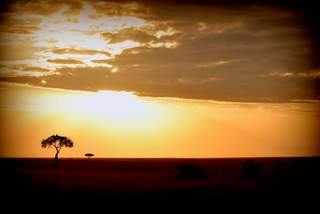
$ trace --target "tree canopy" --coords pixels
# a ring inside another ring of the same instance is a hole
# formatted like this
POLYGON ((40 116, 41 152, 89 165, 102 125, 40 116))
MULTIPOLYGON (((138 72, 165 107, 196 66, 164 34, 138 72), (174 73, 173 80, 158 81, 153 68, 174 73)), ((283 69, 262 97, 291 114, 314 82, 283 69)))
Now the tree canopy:
POLYGON ((41 144, 43 148, 52 147, 53 147, 58 151, 60 151, 62 147, 73 147, 73 143, 72 140, 64 136, 60 136, 56 134, 51 136, 46 139, 42 140, 41 144))
POLYGON ((54 162, 54 165, 58 166, 58 155, 62 147, 73 147, 73 141, 70 139, 64 136, 60 136, 56 134, 49 137, 48 138, 41 141, 41 146, 44 148, 49 148, 54 147, 56 151, 54 162))

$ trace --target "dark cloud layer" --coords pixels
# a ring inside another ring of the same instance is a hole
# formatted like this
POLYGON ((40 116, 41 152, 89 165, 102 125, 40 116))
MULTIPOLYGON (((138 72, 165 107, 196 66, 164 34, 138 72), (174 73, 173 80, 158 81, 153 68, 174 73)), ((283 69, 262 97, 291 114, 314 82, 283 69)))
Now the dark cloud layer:
MULTIPOLYGON (((56 75, 39 77, 20 76, 16 77, 1 77, 2 81, 18 82, 57 88, 88 90, 100 90, 107 89, 135 91, 138 95, 183 97, 197 99, 210 99, 240 101, 277 102, 286 101, 294 99, 320 99, 319 44, 319 16, 313 3, 293 1, 247 1, 137 1, 138 7, 128 7, 131 1, 111 2, 88 1, 96 8, 100 15, 102 11, 109 15, 132 15, 153 23, 154 27, 144 29, 128 28, 112 32, 101 32, 101 36, 111 43, 118 43, 130 40, 145 44, 139 47, 124 50, 121 54, 109 59, 96 59, 91 61, 97 63, 108 63, 117 68, 118 72, 112 74, 112 69, 107 67, 67 68, 57 69, 56 75), (174 29, 170 35, 164 34, 157 37, 155 33, 164 29, 174 29), (173 43, 178 44, 173 47, 164 47, 173 43), (40 80, 47 80, 45 85, 40 80)), ((80 50, 69 48, 61 49, 57 48, 50 51, 55 54, 104 54, 108 56, 107 52, 92 50, 80 50)), ((31 24, 18 28, 3 21, 6 25, 1 26, 0 31, 6 33, 14 31, 26 34, 38 27, 31 24)), ((47 62, 61 64, 78 64, 83 62, 70 59, 62 59, 48 59, 47 62)), ((71 16, 81 10, 82 6, 70 0, 70 6, 66 13, 71 16)), ((27 9, 38 13, 51 9, 39 3, 35 5, 29 4, 27 9)), ((2 15, 10 13, 12 4, 7 3, 2 15)))

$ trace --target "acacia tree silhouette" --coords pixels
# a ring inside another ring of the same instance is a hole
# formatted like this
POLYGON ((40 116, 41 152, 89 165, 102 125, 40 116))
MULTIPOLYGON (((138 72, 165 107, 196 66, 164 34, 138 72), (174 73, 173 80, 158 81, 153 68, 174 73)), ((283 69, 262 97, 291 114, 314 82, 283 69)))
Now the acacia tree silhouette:
POLYGON ((60 136, 56 134, 51 136, 46 139, 42 140, 41 144, 43 148, 49 148, 54 147, 56 150, 56 152, 54 160, 54 165, 57 166, 58 166, 58 155, 62 147, 73 147, 73 143, 72 140, 64 136, 60 136))

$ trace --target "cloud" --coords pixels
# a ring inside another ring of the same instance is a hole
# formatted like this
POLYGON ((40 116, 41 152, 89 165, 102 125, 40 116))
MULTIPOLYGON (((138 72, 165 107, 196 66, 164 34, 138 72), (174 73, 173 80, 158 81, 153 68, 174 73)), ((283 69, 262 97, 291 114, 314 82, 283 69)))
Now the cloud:
POLYGON ((8 25, 1 25, 0 30, 1 33, 19 34, 31 34, 40 28, 31 24, 22 24, 10 25, 6 24, 8 25))
POLYGON ((43 76, 59 74, 55 72, 55 70, 56 66, 53 64, 46 61, 44 61, 33 59, 25 59, 21 60, 12 60, 0 61, 0 72, 1 76, 10 76, 8 77, 17 76, 43 76))
POLYGON ((51 52, 55 54, 81 54, 88 55, 103 54, 107 56, 110 56, 110 53, 104 51, 90 50, 77 49, 67 48, 64 48, 60 49, 53 49, 48 51, 51 52))
POLYGON ((48 59, 47 62, 59 64, 83 64, 83 62, 79 60, 69 59, 48 59))
POLYGON ((318 33, 316 28, 318 17, 315 13, 307 14, 313 11, 311 7, 287 3, 248 1, 231 2, 189 1, 183 4, 178 1, 153 2, 149 1, 122 2, 106 1, 60 1, 52 8, 42 5, 41 1, 30 2, 26 7, 12 3, 12 11, 2 13, 4 26, 0 28, 1 44, 7 51, 0 54, 3 65, 11 65, 10 69, 15 71, 15 75, 9 75, 8 67, 1 67, 2 81, 19 82, 26 82, 37 85, 41 83, 40 78, 25 72, 40 72, 51 75, 41 78, 47 87, 88 90, 112 89, 134 91, 140 95, 157 96, 168 96, 204 99, 260 101, 266 100, 319 99, 320 92, 317 85, 319 81, 318 33), (23 51, 30 55, 18 56, 8 50, 22 50, 19 44, 24 44, 23 51), (49 71, 32 70, 32 67, 45 69, 49 71), (21 64, 30 70, 18 69, 21 64), (46 11, 48 15, 41 14, 41 10, 46 11), (17 14, 13 18, 13 11, 17 14))
POLYGON ((142 43, 146 41, 149 41, 155 38, 152 34, 150 34, 146 31, 142 29, 131 28, 127 28, 120 31, 114 32, 104 32, 103 31, 102 36, 111 43, 118 43, 129 39, 135 41, 142 43))
POLYGON ((26 13, 30 13, 38 15, 45 16, 51 15, 59 10, 64 7, 66 8, 65 13, 65 15, 74 15, 79 13, 83 7, 83 5, 81 1, 73 0, 66 0, 68 1, 60 0, 36 0, 32 1, 17 1, 17 4, 12 6, 14 6, 16 10, 25 12, 26 13))
POLYGON ((12 77, 27 76, 38 77, 50 75, 54 75, 55 73, 50 71, 50 70, 45 68, 32 66, 28 65, 23 65, 7 64, 9 65, 4 64, 0 64, 0 72, 1 70, 0 76, 3 77, 12 77))
POLYGON ((317 68, 317 69, 309 71, 301 72, 272 72, 266 75, 262 75, 263 77, 268 76, 273 76, 286 78, 287 77, 293 77, 300 78, 298 77, 315 78, 319 78, 320 76, 320 68, 317 68))
POLYGON ((33 72, 31 71, 47 72, 49 71, 49 69, 41 68, 42 67, 37 67, 26 65, 1 65, 0 63, 0 67, 8 68, 13 69, 25 71, 29 71, 33 72))
POLYGON ((108 63, 111 61, 107 60, 91 60, 92 62, 97 63, 108 63))

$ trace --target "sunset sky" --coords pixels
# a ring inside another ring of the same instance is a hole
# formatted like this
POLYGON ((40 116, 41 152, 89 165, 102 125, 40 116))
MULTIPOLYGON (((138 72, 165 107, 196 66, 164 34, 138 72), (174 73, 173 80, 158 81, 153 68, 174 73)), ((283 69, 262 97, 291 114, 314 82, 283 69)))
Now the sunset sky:
POLYGON ((320 155, 319 130, 320 107, 319 16, 311 3, 303 5, 295 2, 281 1, 214 1, 130 1, 23 0, 1 2, 0 21, 0 111, 1 122, 0 157, 50 157, 55 152, 41 148, 40 141, 52 134, 68 135, 75 143, 75 148, 62 150, 61 157, 81 157, 89 151, 99 157, 228 157, 251 156, 291 156, 320 155))

